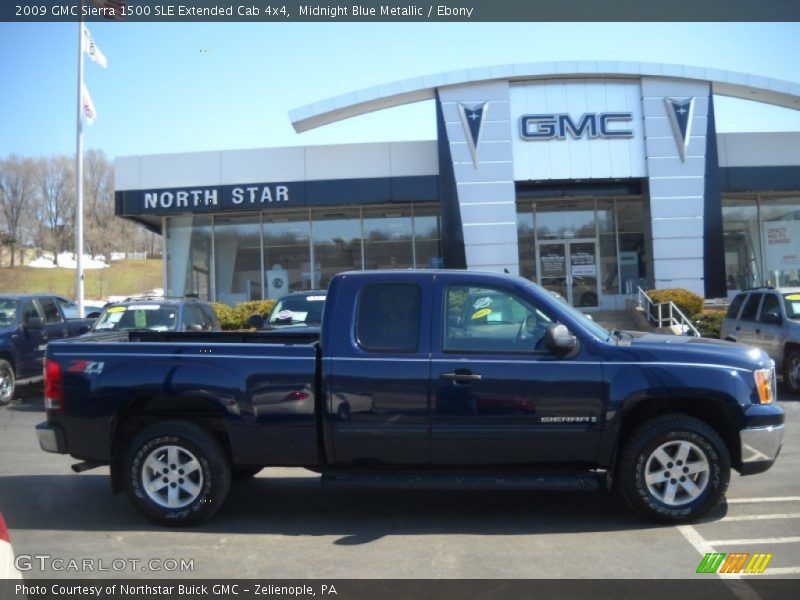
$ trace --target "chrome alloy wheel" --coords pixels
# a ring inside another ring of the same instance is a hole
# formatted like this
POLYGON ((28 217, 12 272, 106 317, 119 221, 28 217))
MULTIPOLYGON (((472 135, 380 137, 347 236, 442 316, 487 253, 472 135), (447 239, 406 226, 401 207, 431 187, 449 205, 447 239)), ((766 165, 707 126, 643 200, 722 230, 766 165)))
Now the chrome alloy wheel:
POLYGON ((143 491, 151 501, 164 508, 183 508, 193 503, 201 493, 203 486, 203 470, 200 463, 195 456, 184 447, 173 445, 156 447, 142 462, 141 478, 143 491))
POLYGON ((14 393, 14 375, 10 368, 4 364, 0 366, 0 405, 6 404, 11 401, 14 393))
POLYGON ((645 465, 644 475, 647 488, 652 497, 666 505, 676 507, 690 503, 700 496, 708 486, 710 471, 709 461, 705 453, 696 444, 685 441, 672 441, 662 444, 651 453, 645 465))

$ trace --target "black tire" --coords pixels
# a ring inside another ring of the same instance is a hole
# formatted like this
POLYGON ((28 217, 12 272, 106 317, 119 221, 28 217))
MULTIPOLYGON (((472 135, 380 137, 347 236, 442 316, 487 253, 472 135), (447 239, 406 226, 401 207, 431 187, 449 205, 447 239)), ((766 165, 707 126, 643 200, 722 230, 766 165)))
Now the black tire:
POLYGON ((13 366, 6 359, 0 359, 0 405, 4 405, 9 403, 14 398, 16 381, 15 380, 15 375, 13 366))
POLYGON ((198 523, 210 517, 221 507, 227 496, 230 487, 231 469, 225 454, 217 441, 205 431, 194 424, 177 421, 166 421, 152 426, 141 432, 129 445, 124 460, 125 486, 127 494, 132 503, 145 517, 159 524, 171 526, 186 526, 198 523), (165 471, 163 480, 160 475, 150 478, 157 488, 160 482, 170 480, 159 489, 148 491, 143 477, 152 475, 156 472, 145 466, 149 459, 152 464, 163 465, 165 471), (175 506, 168 506, 170 488, 176 489, 175 506), (175 479, 183 475, 181 466, 187 466, 186 478, 175 479), (192 485, 193 489, 188 493, 183 487, 192 485), (167 456, 169 452, 175 453, 172 457, 167 456), (196 463, 186 458, 194 459, 196 463))
POLYGON ((783 375, 784 383, 788 390, 795 394, 800 393, 800 350, 795 348, 787 352, 783 362, 784 371, 783 375))
POLYGON ((730 477, 730 458, 727 448, 717 432, 704 422, 691 416, 673 414, 657 417, 641 425, 626 442, 620 458, 618 473, 619 486, 624 498, 633 509, 649 520, 668 523, 682 523, 695 521, 705 515, 721 501, 727 489, 730 477), (698 459, 690 462, 687 458, 662 465, 657 456, 678 457, 680 450, 689 448, 688 457, 698 459), (705 464, 707 469, 701 472, 693 471, 705 464), (647 483, 646 474, 651 476, 651 483, 647 483), (669 498, 670 485, 672 490, 672 502, 669 498), (664 482, 655 482, 662 476, 664 482), (694 491, 689 491, 689 487, 694 487, 694 491))
POLYGON ((240 482, 249 480, 256 476, 264 467, 235 467, 232 472, 232 482, 240 482))

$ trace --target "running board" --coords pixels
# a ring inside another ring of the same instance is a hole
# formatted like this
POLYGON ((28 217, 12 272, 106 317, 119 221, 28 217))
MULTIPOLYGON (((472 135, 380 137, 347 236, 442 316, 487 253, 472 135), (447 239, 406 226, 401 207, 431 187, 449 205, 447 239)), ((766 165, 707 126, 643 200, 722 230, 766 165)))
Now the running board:
POLYGON ((381 471, 327 471, 322 474, 322 485, 333 487, 438 489, 488 489, 572 491, 590 491, 602 489, 606 474, 590 472, 571 473, 567 472, 539 473, 468 473, 381 471))

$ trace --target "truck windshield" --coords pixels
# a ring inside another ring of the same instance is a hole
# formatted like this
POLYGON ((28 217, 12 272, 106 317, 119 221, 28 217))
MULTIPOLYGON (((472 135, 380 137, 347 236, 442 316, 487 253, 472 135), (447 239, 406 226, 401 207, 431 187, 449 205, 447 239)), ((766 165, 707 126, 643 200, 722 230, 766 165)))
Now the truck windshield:
POLYGON ((177 327, 177 307, 155 304, 146 304, 148 305, 113 306, 106 308, 103 313, 94 324, 93 331, 119 331, 139 329, 145 329, 155 331, 175 331, 177 327))
POLYGON ((800 319, 800 292, 794 292, 792 293, 788 293, 783 295, 787 317, 790 319, 800 319))
POLYGON ((12 325, 15 321, 16 309, 17 304, 16 300, 4 299, 0 299, 0 326, 12 325))
POLYGON ((291 296, 280 299, 270 314, 268 322, 271 325, 320 325, 326 296, 317 294, 313 295, 291 296))

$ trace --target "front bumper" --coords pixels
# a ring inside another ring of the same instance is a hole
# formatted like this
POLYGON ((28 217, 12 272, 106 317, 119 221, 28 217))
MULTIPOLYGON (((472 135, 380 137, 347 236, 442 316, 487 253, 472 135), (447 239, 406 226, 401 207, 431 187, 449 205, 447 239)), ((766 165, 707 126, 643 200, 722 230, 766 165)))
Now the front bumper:
POLYGON ((768 470, 775 461, 781 449, 784 433, 784 424, 780 424, 747 428, 740 431, 741 451, 741 475, 755 474, 768 470))
POLYGON ((56 425, 51 424, 47 422, 43 422, 36 426, 36 430, 37 436, 41 449, 47 452, 66 454, 67 452, 66 438, 62 428, 56 425))

